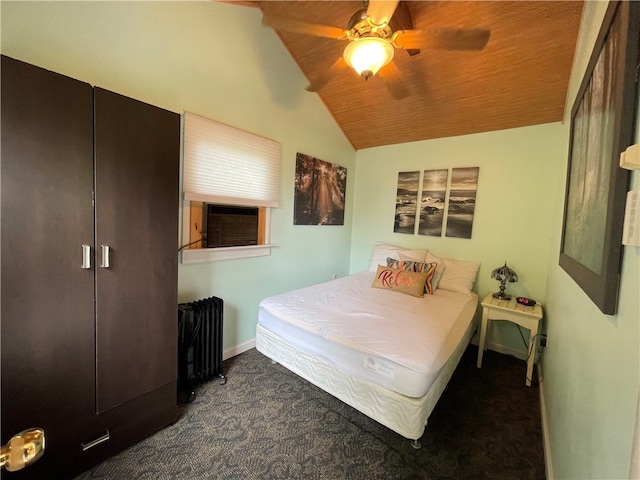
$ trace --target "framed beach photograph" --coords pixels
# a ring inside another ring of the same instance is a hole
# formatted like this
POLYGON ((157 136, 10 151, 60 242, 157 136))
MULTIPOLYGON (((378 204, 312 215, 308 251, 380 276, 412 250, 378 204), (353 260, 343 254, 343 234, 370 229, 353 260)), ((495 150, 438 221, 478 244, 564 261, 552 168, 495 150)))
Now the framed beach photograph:
POLYGON ((571 113, 570 143, 562 235, 559 263, 604 314, 616 313, 622 253, 622 230, 626 195, 629 183, 629 172, 619 167, 619 155, 633 142, 636 64, 638 57, 640 2, 615 2, 610 3, 571 113))
POLYGON ((414 234, 417 211, 417 201, 420 175, 420 171, 412 172, 399 172, 398 177, 395 214, 394 225, 394 232, 399 233, 414 234))
POLYGON ((468 168, 453 168, 452 172, 447 212, 446 236, 451 237, 471 239, 478 183, 479 167, 470 167, 468 168))
POLYGON ((421 206, 418 233, 422 235, 437 236, 441 236, 444 216, 446 192, 448 176, 448 169, 436 169, 432 170, 425 170, 423 174, 423 182, 421 198, 421 206))

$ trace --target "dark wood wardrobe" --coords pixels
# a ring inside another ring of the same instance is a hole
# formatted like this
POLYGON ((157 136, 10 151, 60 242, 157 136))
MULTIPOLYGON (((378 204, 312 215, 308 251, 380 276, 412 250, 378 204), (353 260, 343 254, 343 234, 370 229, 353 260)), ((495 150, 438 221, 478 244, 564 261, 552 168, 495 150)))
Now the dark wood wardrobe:
POLYGON ((69 478, 176 420, 177 334, 177 268, 180 119, 179 115, 2 55, 1 72, 1 432, 3 446, 14 435, 33 426, 45 429, 45 454, 31 466, 15 472, 2 472, 2 478, 69 478))

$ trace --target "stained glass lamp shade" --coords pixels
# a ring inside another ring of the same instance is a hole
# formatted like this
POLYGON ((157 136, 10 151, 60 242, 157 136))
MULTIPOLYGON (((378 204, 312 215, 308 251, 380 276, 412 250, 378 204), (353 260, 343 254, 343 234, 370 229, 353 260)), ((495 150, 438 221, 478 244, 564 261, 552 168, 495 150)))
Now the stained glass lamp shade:
POLYGON ((500 281, 500 291, 493 294, 493 297, 502 300, 510 300, 511 296, 505 293, 506 287, 506 282, 514 283, 518 281, 518 277, 515 271, 508 267, 506 261, 504 266, 494 269, 491 274, 491 278, 500 281))

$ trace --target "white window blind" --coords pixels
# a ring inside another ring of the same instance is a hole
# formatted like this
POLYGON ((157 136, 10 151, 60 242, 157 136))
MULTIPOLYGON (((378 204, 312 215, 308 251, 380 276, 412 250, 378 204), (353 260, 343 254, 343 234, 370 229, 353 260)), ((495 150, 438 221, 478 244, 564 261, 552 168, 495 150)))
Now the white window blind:
POLYGON ((189 113, 185 113, 184 132, 184 161, 183 184, 185 200, 235 205, 270 207, 278 207, 280 143, 189 113))

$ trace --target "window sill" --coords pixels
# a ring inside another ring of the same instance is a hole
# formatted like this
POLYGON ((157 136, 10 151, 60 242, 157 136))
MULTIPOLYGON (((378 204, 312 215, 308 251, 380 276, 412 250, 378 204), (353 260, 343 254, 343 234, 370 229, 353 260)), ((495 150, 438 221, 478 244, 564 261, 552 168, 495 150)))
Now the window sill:
POLYGON ((271 255, 271 248, 275 245, 255 245, 251 246, 229 247, 201 249, 182 250, 181 263, 183 264, 198 263, 254 257, 271 255))

